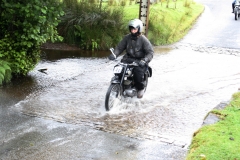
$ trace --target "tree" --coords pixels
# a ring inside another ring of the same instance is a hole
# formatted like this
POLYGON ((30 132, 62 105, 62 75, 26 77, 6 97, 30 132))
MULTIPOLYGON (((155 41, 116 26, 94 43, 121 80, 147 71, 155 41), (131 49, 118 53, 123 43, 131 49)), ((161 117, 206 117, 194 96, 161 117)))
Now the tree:
POLYGON ((57 32, 57 26, 59 22, 59 17, 64 14, 59 0, 0 0, 0 60, 8 62, 9 65, 14 76, 15 75, 26 75, 29 71, 33 69, 40 59, 40 46, 44 43, 49 40, 53 42, 62 39, 57 32))

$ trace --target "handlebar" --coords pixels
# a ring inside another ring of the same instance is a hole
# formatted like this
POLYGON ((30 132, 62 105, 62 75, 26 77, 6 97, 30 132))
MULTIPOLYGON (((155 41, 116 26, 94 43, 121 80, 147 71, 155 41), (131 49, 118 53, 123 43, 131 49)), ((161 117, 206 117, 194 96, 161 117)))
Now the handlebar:
POLYGON ((119 64, 123 65, 132 66, 139 66, 136 62, 130 63, 131 64, 120 62, 119 64))
MULTIPOLYGON (((126 63, 120 62, 119 64, 123 65, 132 66, 140 66, 135 62, 130 63, 132 64, 128 64, 126 63)), ((114 59, 115 62, 117 57, 116 54, 114 54, 114 48, 111 48, 109 49, 114 56, 115 57, 115 61, 114 59)))
POLYGON ((114 48, 111 48, 109 49, 114 56, 116 60, 117 57, 114 53, 114 48))

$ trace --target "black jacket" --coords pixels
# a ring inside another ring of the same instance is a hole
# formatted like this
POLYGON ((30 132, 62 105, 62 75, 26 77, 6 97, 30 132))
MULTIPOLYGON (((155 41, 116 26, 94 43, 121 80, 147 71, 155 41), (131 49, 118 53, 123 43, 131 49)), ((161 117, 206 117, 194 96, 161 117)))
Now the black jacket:
POLYGON ((118 56, 125 50, 126 50, 126 54, 123 56, 123 60, 130 59, 143 60, 147 63, 148 63, 152 60, 154 52, 153 48, 150 42, 144 35, 139 35, 134 41, 131 34, 127 34, 117 46, 114 51, 117 57, 118 56))

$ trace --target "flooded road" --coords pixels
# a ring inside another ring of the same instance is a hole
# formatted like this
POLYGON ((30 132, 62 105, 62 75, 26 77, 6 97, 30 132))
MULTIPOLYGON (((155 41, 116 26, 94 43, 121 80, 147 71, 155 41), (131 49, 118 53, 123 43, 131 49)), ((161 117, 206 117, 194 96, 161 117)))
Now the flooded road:
MULTIPOLYGON (((45 57, 46 60, 41 61, 25 80, 15 82, 11 85, 0 88, 0 119, 1 123, 0 130, 0 159, 81 159, 86 160, 94 159, 98 160, 147 159, 184 159, 193 134, 202 124, 204 118, 208 112, 222 102, 228 102, 234 92, 238 91, 240 80, 240 53, 236 44, 234 48, 226 47, 224 41, 229 37, 228 32, 223 32, 221 46, 219 42, 214 48, 214 40, 207 39, 204 45, 201 35, 197 36, 196 32, 202 31, 203 20, 204 16, 200 18, 200 23, 180 42, 174 45, 165 47, 154 47, 155 55, 150 65, 153 69, 153 75, 149 80, 147 91, 142 99, 130 98, 125 100, 116 108, 109 112, 105 112, 104 99, 112 74, 113 67, 117 62, 109 62, 105 56, 98 58, 79 57, 76 53, 66 57, 45 57), (47 68, 45 75, 37 70, 47 68)), ((214 1, 211 4, 207 3, 207 8, 215 8, 214 1)), ((215 16, 214 9, 207 16, 215 16)), ((214 32, 208 34, 209 37, 214 37, 214 32)), ((230 8, 226 12, 232 16, 230 8)), ((221 2, 224 6, 227 2, 221 2)))
POLYGON ((41 62, 30 75, 37 80, 38 85, 43 85, 42 89, 28 95, 25 99, 14 105, 14 109, 16 109, 23 114, 51 119, 55 121, 73 124, 79 124, 88 125, 94 128, 113 133, 121 134, 136 138, 144 138, 179 144, 183 146, 191 139, 192 134, 201 124, 205 114, 222 101, 229 100, 232 93, 237 91, 240 83, 240 73, 238 67, 240 63, 240 58, 234 56, 194 52, 190 49, 179 49, 165 54, 156 54, 151 64, 153 71, 153 77, 149 79, 149 85, 147 91, 142 99, 132 98, 127 98, 115 109, 107 113, 104 106, 104 99, 112 74, 112 69, 116 62, 109 62, 106 58, 94 59, 81 58, 71 59, 64 59, 54 62, 41 62), (48 67, 47 74, 39 73, 38 69, 48 67))
MULTIPOLYGON (((12 145, 16 145, 14 139, 20 135, 24 136, 27 142, 31 139, 26 146, 22 145, 23 137, 19 137, 18 141, 20 149, 36 147, 31 137, 36 127, 35 123, 47 119, 52 121, 48 121, 46 132, 50 131, 52 124, 54 129, 64 126, 65 130, 62 136, 62 131, 53 134, 55 140, 50 139, 47 143, 54 141, 57 145, 64 144, 73 143, 79 139, 71 136, 66 139, 66 134, 73 132, 77 132, 85 127, 84 133, 89 131, 86 128, 91 128, 94 133, 98 130, 113 134, 118 136, 129 137, 153 144, 158 143, 171 144, 172 147, 167 155, 172 157, 173 148, 177 147, 183 151, 180 157, 183 159, 186 148, 189 144, 193 133, 200 127, 204 118, 209 111, 223 101, 228 101, 233 93, 237 91, 240 81, 240 73, 238 67, 240 63, 240 57, 231 55, 193 51, 191 48, 183 48, 183 47, 159 54, 162 49, 155 48, 156 53, 151 65, 153 69, 153 77, 149 79, 149 83, 147 91, 142 99, 125 99, 123 103, 116 109, 107 113, 104 107, 104 97, 108 87, 112 74, 112 69, 116 62, 110 62, 103 58, 94 59, 90 58, 76 58, 62 59, 55 61, 45 61, 40 63, 29 75, 34 82, 30 88, 34 88, 32 92, 26 93, 26 97, 9 107, 7 112, 26 115, 26 119, 33 117, 41 118, 31 120, 31 123, 26 126, 21 126, 21 122, 17 128, 17 135, 7 134, 12 131, 2 132, 3 136, 3 144, 13 143, 12 145), (39 68, 47 68, 46 74, 39 72, 39 68), (61 139, 58 139, 61 132, 61 139), (31 135, 29 138, 26 134, 31 135)), ((2 88, 3 95, 5 95, 9 89, 2 88)), ((8 156, 2 153, 6 159, 13 159, 8 156)), ((16 118, 14 122, 19 121, 14 114, 12 118, 16 118)), ((17 151, 9 152, 15 155, 17 151)), ((72 153, 72 148, 68 152, 72 153)), ((57 153, 53 150, 53 155, 57 153)), ((142 159, 139 157, 133 159, 142 159)), ((82 135, 78 137, 82 139, 82 135)), ((41 143, 40 148, 43 147, 41 143)))

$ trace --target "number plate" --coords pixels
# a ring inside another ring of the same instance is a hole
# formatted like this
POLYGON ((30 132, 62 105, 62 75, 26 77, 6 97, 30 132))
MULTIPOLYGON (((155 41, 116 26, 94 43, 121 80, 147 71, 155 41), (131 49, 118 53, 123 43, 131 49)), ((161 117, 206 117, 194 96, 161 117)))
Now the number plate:
POLYGON ((122 66, 117 66, 115 67, 113 72, 116 73, 121 73, 121 72, 123 68, 122 66))

